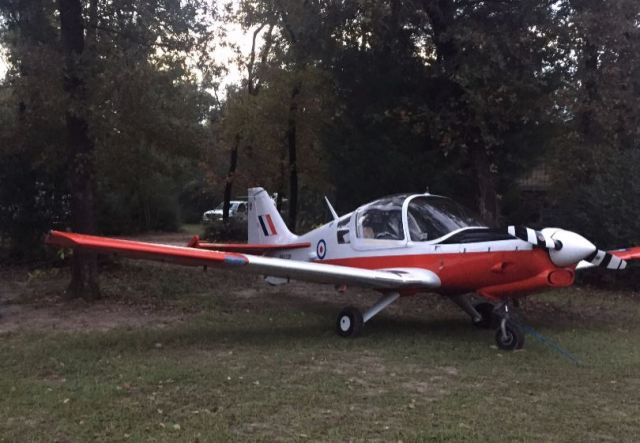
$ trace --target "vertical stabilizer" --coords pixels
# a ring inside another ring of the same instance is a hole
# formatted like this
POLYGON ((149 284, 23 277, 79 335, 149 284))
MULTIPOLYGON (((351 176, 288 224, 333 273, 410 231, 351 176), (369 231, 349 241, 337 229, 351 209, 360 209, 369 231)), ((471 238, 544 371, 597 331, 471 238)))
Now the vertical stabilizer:
POLYGON ((275 203, 263 188, 248 188, 248 243, 253 244, 286 244, 294 242, 298 237, 290 232, 281 216, 277 210, 275 203))

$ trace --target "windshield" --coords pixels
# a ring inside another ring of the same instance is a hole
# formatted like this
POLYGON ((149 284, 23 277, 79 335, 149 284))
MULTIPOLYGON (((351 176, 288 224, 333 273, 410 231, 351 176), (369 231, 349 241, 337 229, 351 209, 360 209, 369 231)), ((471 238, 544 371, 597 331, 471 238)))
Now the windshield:
MULTIPOLYGON (((244 208, 244 205, 240 206, 240 208, 238 208, 239 205, 244 202, 235 201, 231 201, 229 206, 230 210, 235 210, 237 207, 237 209, 244 208)), ((224 208, 224 202, 220 203, 214 210, 217 210, 222 211, 224 208)), ((245 209, 240 209, 243 210, 245 209)))
POLYGON ((467 227, 483 227, 486 225, 480 221, 467 209, 448 198, 432 196, 420 196, 412 199, 409 204, 408 209, 408 224, 410 235, 412 241, 420 241, 433 240, 441 237, 453 231, 467 227))

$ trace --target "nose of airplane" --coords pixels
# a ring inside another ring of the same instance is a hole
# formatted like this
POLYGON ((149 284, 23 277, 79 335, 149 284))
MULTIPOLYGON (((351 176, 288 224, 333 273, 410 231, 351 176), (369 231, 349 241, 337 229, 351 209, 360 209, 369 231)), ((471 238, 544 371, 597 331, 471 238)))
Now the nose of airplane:
POLYGON ((568 266, 577 263, 593 254, 598 249, 595 245, 582 236, 574 232, 553 228, 547 228, 542 230, 543 235, 551 237, 558 246, 558 248, 549 250, 550 258, 553 263, 557 266, 568 266))

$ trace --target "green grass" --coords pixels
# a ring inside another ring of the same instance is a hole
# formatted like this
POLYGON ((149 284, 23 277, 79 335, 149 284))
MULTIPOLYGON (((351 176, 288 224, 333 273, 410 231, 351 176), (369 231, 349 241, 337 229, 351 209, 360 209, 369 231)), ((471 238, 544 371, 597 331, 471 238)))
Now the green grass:
MULTIPOLYGON (((298 284, 277 288, 265 288, 256 280, 220 273, 125 262, 107 271, 102 278, 103 292, 113 301, 100 303, 101 309, 114 303, 154 312, 178 312, 186 319, 164 326, 116 327, 107 331, 35 329, 24 326, 0 335, 0 441, 87 441, 91 440, 172 441, 371 441, 635 441, 640 431, 640 326, 637 322, 640 304, 636 295, 570 289, 529 300, 522 309, 532 325, 580 358, 583 364, 578 367, 528 336, 525 350, 508 354, 493 348, 493 331, 476 331, 456 308, 440 298, 415 298, 402 301, 366 326, 363 336, 353 340, 340 339, 333 331, 335 316, 343 304, 367 305, 376 299, 364 292, 335 296, 330 288, 298 284)), ((19 297, 54 297, 64 282, 64 275, 54 272, 37 275, 19 286, 19 297)))

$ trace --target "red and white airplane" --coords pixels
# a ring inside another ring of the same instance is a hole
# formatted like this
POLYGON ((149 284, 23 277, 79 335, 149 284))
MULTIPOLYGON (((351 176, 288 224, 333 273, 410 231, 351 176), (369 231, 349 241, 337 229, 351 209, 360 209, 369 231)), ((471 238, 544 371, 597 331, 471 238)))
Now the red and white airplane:
POLYGON ((400 297, 424 293, 437 293, 448 297, 469 314, 474 324, 485 328, 496 327, 496 346, 505 350, 520 349, 524 343, 524 332, 510 313, 510 303, 514 298, 537 290, 571 286, 574 282, 576 270, 598 266, 612 270, 625 269, 628 260, 640 260, 640 247, 604 252, 578 234, 557 228, 548 228, 538 231, 528 228, 511 226, 504 230, 490 229, 451 199, 429 194, 400 194, 379 199, 340 217, 326 200, 334 220, 299 237, 290 232, 267 192, 261 188, 250 188, 248 192, 248 244, 217 244, 202 242, 196 237, 185 247, 156 244, 56 231, 51 231, 47 238, 47 244, 61 247, 78 248, 193 266, 217 266, 243 272, 263 274, 270 284, 284 283, 291 279, 334 284, 338 287, 355 286, 371 288, 381 293, 381 299, 364 313, 353 307, 344 308, 337 317, 337 332, 344 337, 357 336, 365 323, 400 297), (473 292, 487 301, 474 305, 470 296, 473 292))

